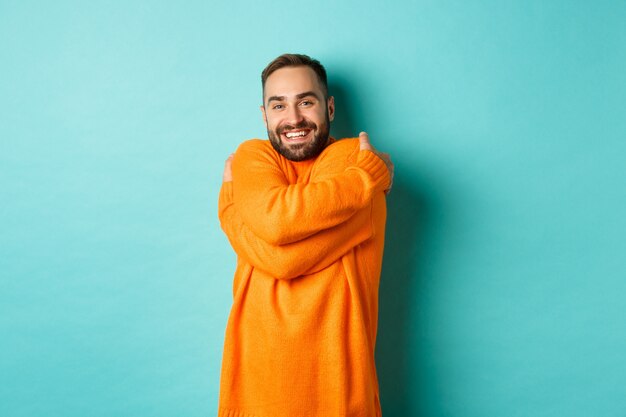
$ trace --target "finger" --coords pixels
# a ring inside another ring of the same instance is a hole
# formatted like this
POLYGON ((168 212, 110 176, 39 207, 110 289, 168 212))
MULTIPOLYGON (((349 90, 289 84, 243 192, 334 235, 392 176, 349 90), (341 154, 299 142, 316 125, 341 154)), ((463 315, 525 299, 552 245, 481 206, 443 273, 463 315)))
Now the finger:
POLYGON ((393 187, 393 179, 392 179, 389 184, 388 188, 384 190, 384 194, 387 195, 388 195, 393 187))
POLYGON ((231 169, 232 166, 233 154, 232 154, 226 159, 225 164, 225 169, 231 169))
POLYGON ((223 181, 227 182, 228 181, 232 181, 232 161, 234 157, 234 154, 231 154, 226 160, 223 175, 223 181))
POLYGON ((360 132, 359 137, 360 146, 360 150, 368 150, 373 151, 373 148, 369 140, 369 135, 365 132, 360 132))

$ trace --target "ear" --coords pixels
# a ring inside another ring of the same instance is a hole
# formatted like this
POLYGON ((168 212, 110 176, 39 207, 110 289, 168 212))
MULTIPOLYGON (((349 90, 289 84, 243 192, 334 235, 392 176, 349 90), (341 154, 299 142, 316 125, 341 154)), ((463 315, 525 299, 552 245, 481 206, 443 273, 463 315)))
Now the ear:
POLYGON ((262 113, 262 117, 265 124, 267 124, 267 119, 264 105, 262 105, 261 104, 260 109, 262 113))
POLYGON ((327 109, 329 116, 329 120, 332 121, 333 121, 335 112, 335 109, 334 96, 329 96, 327 100, 327 109))

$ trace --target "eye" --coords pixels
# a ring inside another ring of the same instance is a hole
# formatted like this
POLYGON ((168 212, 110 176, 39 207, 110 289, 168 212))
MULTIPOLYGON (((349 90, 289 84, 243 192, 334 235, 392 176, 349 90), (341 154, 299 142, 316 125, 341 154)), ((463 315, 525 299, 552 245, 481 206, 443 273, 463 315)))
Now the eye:
POLYGON ((300 103, 301 106, 310 106, 314 104, 312 101, 308 100, 305 100, 300 103))
POLYGON ((279 110, 283 108, 284 106, 281 104, 276 104, 271 108, 274 110, 279 110))

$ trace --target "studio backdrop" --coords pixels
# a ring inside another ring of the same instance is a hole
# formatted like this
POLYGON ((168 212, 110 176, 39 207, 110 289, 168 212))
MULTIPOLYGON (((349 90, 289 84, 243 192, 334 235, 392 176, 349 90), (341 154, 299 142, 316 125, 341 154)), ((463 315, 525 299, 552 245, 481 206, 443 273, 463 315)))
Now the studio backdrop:
POLYGON ((625 1, 320 1, 308 3, 268 1, 0 1, 0 10, 0 415, 10 417, 201 417, 216 415, 224 331, 231 303, 235 255, 218 225, 217 201, 224 161, 245 139, 268 137, 261 116, 261 70, 275 57, 288 51, 317 57, 327 68, 331 93, 336 97, 337 117, 330 133, 339 138, 368 131, 374 146, 391 154, 397 170, 389 199, 376 357, 384 416, 451 417, 624 417, 626 413, 626 9, 625 1))

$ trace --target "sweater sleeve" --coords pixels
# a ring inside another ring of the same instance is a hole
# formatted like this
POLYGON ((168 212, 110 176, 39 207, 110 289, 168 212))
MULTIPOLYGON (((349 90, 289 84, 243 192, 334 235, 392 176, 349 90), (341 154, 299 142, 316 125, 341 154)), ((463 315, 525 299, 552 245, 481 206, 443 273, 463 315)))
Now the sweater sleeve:
POLYGON ((365 150, 356 152, 356 158, 348 163, 343 147, 329 146, 318 159, 315 164, 337 165, 341 168, 331 176, 323 175, 306 183, 289 184, 277 153, 269 151, 263 141, 248 141, 241 145, 235 154, 233 161, 233 191, 234 202, 244 222, 254 234, 269 243, 279 245, 296 242, 324 230, 337 226, 371 203, 372 197, 376 192, 381 192, 388 186, 390 179, 387 168, 383 161, 372 152, 365 150))
POLYGON ((371 204, 357 212, 345 222, 312 235, 305 239, 283 245, 270 244, 256 235, 245 223, 234 205, 232 196, 233 182, 224 182, 220 191, 218 207, 221 226, 228 238, 237 255, 253 266, 278 279, 290 279, 314 273, 326 268, 355 246, 371 238, 373 234, 371 215, 371 204))

